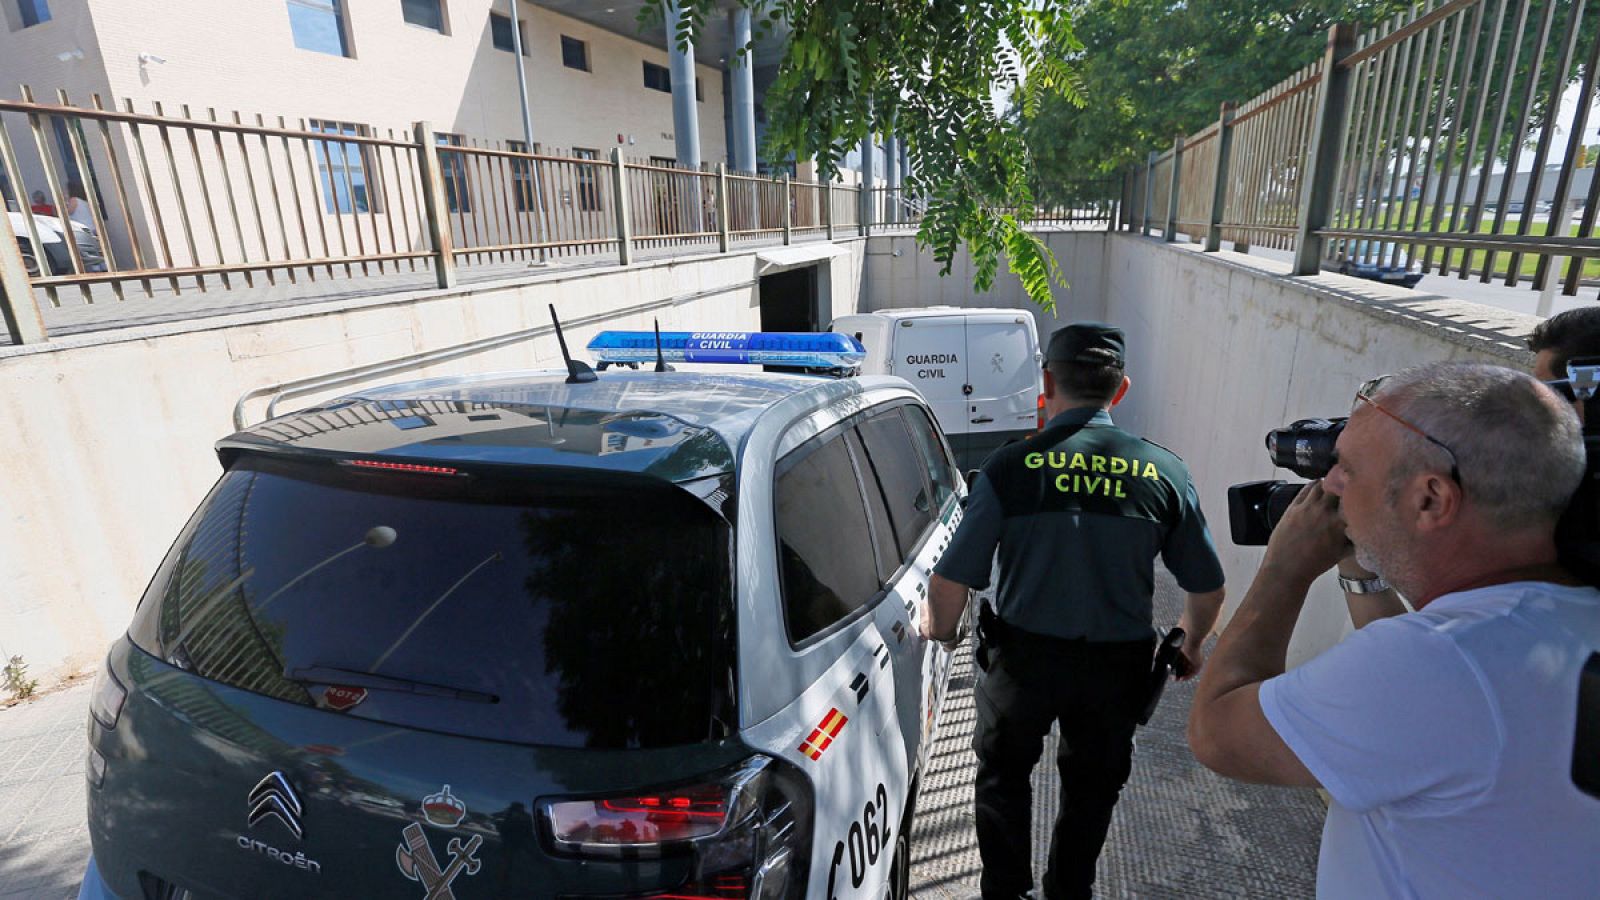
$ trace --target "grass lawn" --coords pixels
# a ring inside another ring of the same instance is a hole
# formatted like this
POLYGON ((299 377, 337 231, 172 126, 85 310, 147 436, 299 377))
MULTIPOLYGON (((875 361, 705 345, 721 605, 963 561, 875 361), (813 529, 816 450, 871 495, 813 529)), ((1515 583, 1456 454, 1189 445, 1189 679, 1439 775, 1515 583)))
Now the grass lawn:
MULTIPOLYGON (((1392 204, 1386 209, 1380 208, 1368 221, 1362 222, 1360 212, 1341 217, 1342 227, 1426 231, 1432 223, 1433 207, 1410 206, 1406 209, 1403 221, 1398 203, 1392 204)), ((1494 274, 1503 278, 1509 270, 1513 254, 1495 251, 1492 265, 1494 274)), ((1518 268, 1521 276, 1530 277, 1535 274, 1539 257, 1532 254, 1522 254, 1518 268)), ((1508 213, 1498 233, 1515 235, 1519 232, 1522 214, 1508 213)), ((1436 264, 1446 251, 1439 247, 1430 248, 1418 245, 1416 255, 1418 259, 1430 259, 1436 264)), ((1469 252, 1461 249, 1450 249, 1448 259, 1451 272, 1458 271, 1469 252)), ((1584 259, 1583 278, 1600 278, 1600 258, 1584 259)), ((1487 212, 1481 219, 1476 234, 1496 234, 1493 212, 1487 212)), ((1481 274, 1488 251, 1471 251, 1471 265, 1473 274, 1481 274)), ((1527 222, 1527 234, 1541 236, 1548 233, 1549 223, 1545 221, 1527 222)), ((1446 207, 1440 218, 1440 230, 1448 229, 1450 225, 1451 207, 1446 207)), ((1579 225, 1575 215, 1567 231, 1568 236, 1578 237, 1579 225)), ((1464 209, 1457 222, 1457 232, 1462 229, 1466 214, 1464 209)), ((1563 263, 1563 274, 1567 266, 1563 263)))

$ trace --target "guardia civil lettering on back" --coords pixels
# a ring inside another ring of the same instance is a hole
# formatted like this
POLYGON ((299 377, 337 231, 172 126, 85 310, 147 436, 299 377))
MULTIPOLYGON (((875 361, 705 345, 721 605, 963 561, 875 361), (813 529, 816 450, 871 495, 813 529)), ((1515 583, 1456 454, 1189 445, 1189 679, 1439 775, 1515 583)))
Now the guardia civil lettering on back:
POLYGON ((1103 323, 1078 323, 1058 330, 1049 341, 1043 378, 1048 422, 1037 435, 994 452, 974 482, 965 516, 931 583, 924 634, 949 641, 970 591, 989 587, 992 562, 999 559, 994 618, 987 617, 982 648, 989 664, 977 687, 975 813, 986 897, 1018 897, 1032 891, 1030 777, 1051 724, 1059 724, 1062 807, 1043 884, 1048 897, 1088 897, 1113 808, 1131 769, 1132 737, 1146 695, 1155 635, 1153 627, 1154 561, 1159 557, 1188 594, 1181 625, 1189 636, 1181 651, 1191 670, 1199 671, 1202 644, 1221 607, 1224 577, 1187 468, 1175 453, 1116 426, 1109 413, 1129 392, 1123 332, 1103 323))

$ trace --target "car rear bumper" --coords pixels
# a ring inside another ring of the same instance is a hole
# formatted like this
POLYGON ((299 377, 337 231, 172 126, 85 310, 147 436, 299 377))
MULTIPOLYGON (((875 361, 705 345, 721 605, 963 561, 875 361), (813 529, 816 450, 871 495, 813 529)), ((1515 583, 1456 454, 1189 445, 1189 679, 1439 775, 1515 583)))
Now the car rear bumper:
POLYGON ((78 900, 122 900, 116 894, 111 891, 100 874, 92 853, 89 858, 78 894, 78 900))

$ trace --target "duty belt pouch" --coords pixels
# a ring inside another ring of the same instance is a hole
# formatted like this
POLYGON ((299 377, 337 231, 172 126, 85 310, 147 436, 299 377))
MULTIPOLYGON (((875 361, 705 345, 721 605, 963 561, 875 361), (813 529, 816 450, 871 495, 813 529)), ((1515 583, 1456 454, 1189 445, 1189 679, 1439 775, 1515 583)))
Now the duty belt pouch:
POLYGON ((980 670, 987 672, 990 665, 990 650, 998 647, 1000 625, 997 615, 987 600, 980 604, 977 625, 977 641, 974 659, 980 670))

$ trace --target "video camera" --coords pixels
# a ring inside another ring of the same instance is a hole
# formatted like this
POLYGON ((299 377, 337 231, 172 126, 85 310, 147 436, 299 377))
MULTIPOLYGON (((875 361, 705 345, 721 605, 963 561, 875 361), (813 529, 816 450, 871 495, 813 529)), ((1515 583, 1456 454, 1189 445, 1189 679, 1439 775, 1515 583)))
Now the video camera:
MULTIPOLYGON (((1587 463, 1582 481, 1563 514, 1557 528, 1556 541, 1562 566, 1588 584, 1600 587, 1600 356, 1575 358, 1567 364, 1568 378, 1545 383, 1572 402, 1583 404, 1583 438, 1587 463)), ((1335 445, 1349 417, 1302 419, 1266 434, 1266 447, 1274 465, 1312 479, 1325 477, 1337 460, 1335 445)), ((1228 491, 1230 528, 1235 545, 1264 546, 1288 507, 1307 483, 1269 480, 1233 485, 1228 491)), ((1571 774, 1575 786, 1600 799, 1600 652, 1590 656, 1580 679, 1577 731, 1575 735, 1571 774)))
MULTIPOLYGON (((1327 475, 1336 461, 1335 444, 1349 417, 1327 419, 1301 419, 1283 428, 1271 430, 1266 436, 1266 447, 1273 464, 1307 478, 1321 478, 1327 475)), ((1228 492, 1230 529, 1234 543, 1243 546, 1262 546, 1267 543, 1272 530, 1306 482, 1293 483, 1282 480, 1266 480, 1233 485, 1228 492)))

